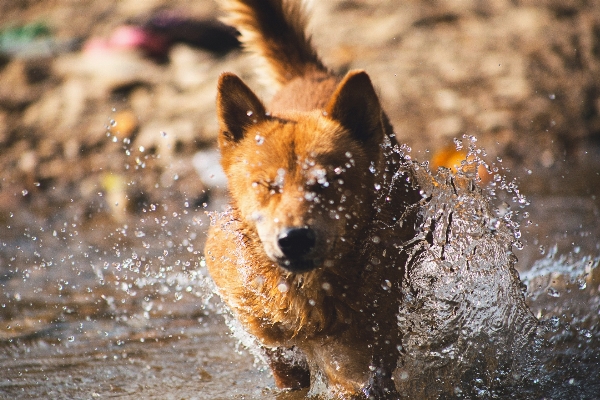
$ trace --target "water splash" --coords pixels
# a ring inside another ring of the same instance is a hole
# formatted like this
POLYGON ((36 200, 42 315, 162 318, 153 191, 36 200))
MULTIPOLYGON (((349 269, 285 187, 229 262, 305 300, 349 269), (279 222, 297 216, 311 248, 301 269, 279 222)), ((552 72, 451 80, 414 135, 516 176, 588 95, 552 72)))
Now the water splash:
MULTIPOLYGON (((513 387, 521 384, 529 372, 527 367, 531 361, 534 335, 538 327, 537 321, 526 306, 521 284, 514 268, 515 258, 511 249, 515 238, 506 223, 500 223, 489 207, 487 198, 471 178, 453 176, 447 171, 442 170, 434 177, 433 184, 424 188, 430 200, 423 204, 421 241, 410 248, 412 266, 403 284, 405 300, 398 316, 399 327, 406 333, 402 344, 406 352, 400 368, 407 376, 398 378, 404 391, 427 398, 450 395, 495 397, 510 393, 513 387)), ((427 179, 427 172, 422 171, 420 181, 427 179)))

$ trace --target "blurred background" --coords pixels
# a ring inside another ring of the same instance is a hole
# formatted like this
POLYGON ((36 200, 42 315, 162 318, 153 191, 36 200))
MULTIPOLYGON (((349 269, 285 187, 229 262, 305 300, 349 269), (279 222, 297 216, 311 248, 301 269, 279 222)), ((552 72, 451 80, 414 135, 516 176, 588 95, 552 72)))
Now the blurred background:
MULTIPOLYGON (((125 174, 136 177, 136 186, 127 185, 125 208, 134 211, 160 197, 163 188, 176 197, 182 195, 195 205, 202 204, 209 184, 198 171, 203 161, 190 162, 196 153, 213 149, 217 130, 214 104, 216 79, 223 70, 239 74, 267 100, 271 93, 257 82, 253 62, 240 51, 234 30, 217 22, 218 10, 214 1, 15 1, 0 4, 0 216, 22 207, 42 213, 61 204, 75 202, 95 213, 103 205, 97 191, 118 191, 125 174)), ((515 174, 529 180, 530 171, 555 174, 561 163, 588 165, 590 172, 597 171, 600 134, 600 7, 593 2, 537 1, 393 1, 340 1, 313 2, 312 33, 322 56, 332 69, 341 73, 353 68, 366 68, 376 84, 401 141, 412 148, 417 159, 426 161, 464 135, 475 136, 488 164, 501 158, 515 168, 515 174)))
MULTIPOLYGON (((0 365, 6 371, 0 379, 0 392, 25 398, 118 395, 160 397, 165 383, 173 396, 193 398, 199 389, 213 398, 274 395, 270 378, 229 338, 200 259, 208 218, 204 211, 221 209, 226 202, 225 181, 217 165, 215 104, 217 76, 226 70, 236 73, 267 101, 273 93, 258 80, 255 61, 240 50, 236 30, 220 23, 217 3, 207 0, 94 1, 90 0, 12 0, 0 2, 0 365), (177 349, 165 356, 165 345, 177 349)), ((523 232, 518 268, 525 273, 537 260, 555 255, 593 261, 580 268, 593 268, 597 265, 600 196, 600 3, 574 0, 406 0, 335 0, 311 2, 311 32, 323 61, 339 74, 358 67, 369 71, 400 139, 411 150, 411 158, 451 167, 463 160, 469 145, 492 168, 501 169, 503 188, 526 197, 528 208, 513 209, 523 232)), ((598 281, 586 288, 596 298, 598 281)), ((545 284, 565 288, 561 280, 545 284)))

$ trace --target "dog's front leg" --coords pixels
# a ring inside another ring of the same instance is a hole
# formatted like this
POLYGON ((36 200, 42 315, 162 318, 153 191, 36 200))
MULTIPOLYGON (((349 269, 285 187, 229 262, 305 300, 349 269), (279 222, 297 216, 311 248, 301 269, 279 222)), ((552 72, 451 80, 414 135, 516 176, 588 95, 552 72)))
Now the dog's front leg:
POLYGON ((264 348, 265 353, 277 387, 281 389, 295 390, 310 387, 310 374, 308 365, 305 357, 300 350, 295 347, 289 348, 280 347, 276 348, 264 348))

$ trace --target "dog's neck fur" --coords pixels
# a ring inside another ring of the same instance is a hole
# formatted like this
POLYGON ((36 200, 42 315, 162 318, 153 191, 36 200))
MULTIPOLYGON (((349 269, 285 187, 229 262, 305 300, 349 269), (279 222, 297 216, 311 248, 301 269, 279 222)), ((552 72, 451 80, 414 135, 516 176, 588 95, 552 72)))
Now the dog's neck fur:
POLYGON ((307 76, 296 78, 290 81, 276 93, 269 105, 269 109, 273 115, 278 115, 284 112, 292 110, 301 111, 310 111, 316 109, 324 109, 340 81, 339 77, 320 71, 316 71, 307 76))

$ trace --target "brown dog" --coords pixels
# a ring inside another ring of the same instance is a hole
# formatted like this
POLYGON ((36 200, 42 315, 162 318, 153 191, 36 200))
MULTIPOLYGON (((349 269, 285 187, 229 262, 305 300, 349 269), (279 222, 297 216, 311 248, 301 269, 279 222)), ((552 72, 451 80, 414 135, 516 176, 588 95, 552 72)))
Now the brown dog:
POLYGON ((236 75, 227 72, 221 76, 218 85, 219 146, 231 196, 231 210, 214 216, 205 250, 206 262, 222 298, 245 328, 261 342, 268 357, 277 385, 282 388, 299 389, 319 379, 326 383, 331 395, 340 398, 362 397, 383 399, 399 397, 392 376, 400 355, 402 336, 397 317, 402 301, 402 282, 405 277, 410 248, 419 226, 419 210, 424 200, 416 183, 415 169, 404 157, 397 145, 390 125, 367 74, 362 71, 351 71, 342 78, 335 76, 323 66, 305 33, 305 19, 299 4, 282 0, 232 0, 224 3, 231 16, 229 21, 239 29, 246 47, 265 58, 278 91, 268 108, 236 75))

